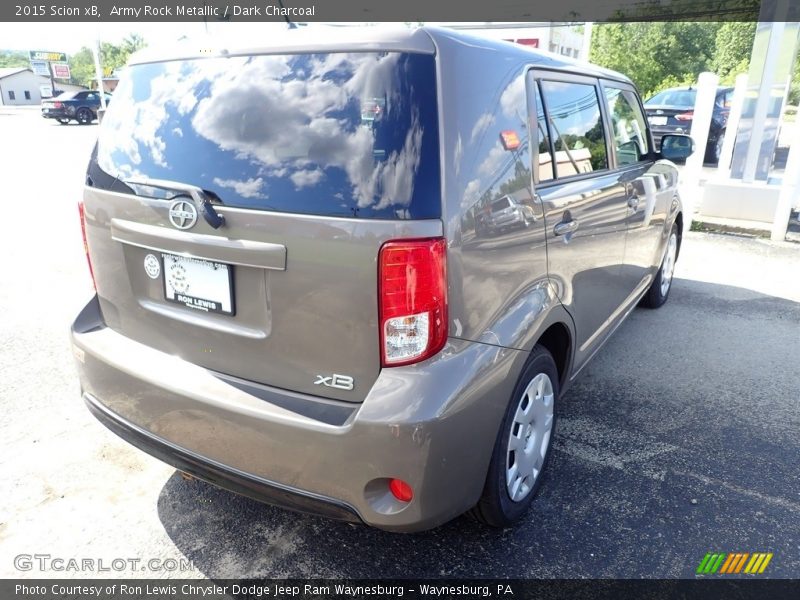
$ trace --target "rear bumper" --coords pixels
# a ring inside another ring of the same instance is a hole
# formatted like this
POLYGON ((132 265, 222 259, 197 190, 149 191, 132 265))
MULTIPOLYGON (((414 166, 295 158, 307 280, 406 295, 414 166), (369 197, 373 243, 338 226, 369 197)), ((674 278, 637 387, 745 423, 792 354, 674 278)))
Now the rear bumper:
POLYGON ((242 384, 129 339, 104 326, 96 298, 82 312, 73 324, 72 337, 84 397, 92 413, 107 427, 137 447, 182 470, 234 492, 299 511, 368 524, 388 530, 417 531, 441 525, 471 507, 479 498, 503 412, 526 353, 484 344, 451 340, 439 355, 419 365, 383 370, 363 403, 355 404, 319 399, 252 383, 242 384), (399 504, 388 491, 388 477, 405 479, 414 489, 413 501, 399 504))
POLYGON ((305 513, 351 522, 361 522, 356 511, 345 504, 332 499, 307 493, 241 472, 181 448, 129 422, 110 410, 91 394, 84 393, 83 398, 90 412, 106 427, 124 440, 147 453, 180 470, 210 483, 260 501, 305 513))
POLYGON ((42 117, 46 118, 55 119, 69 119, 73 118, 73 115, 69 114, 63 109, 52 109, 48 112, 41 112, 42 117))
POLYGON ((498 229, 506 227, 516 226, 524 224, 524 215, 516 213, 500 217, 494 218, 489 222, 492 229, 498 229))

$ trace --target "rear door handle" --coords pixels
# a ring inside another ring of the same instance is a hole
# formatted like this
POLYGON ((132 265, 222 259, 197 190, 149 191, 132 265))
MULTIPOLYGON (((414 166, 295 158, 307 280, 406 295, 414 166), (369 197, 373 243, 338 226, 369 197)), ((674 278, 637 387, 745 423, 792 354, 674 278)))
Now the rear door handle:
POLYGON ((579 225, 577 220, 573 220, 566 222, 562 222, 555 225, 553 231, 555 236, 561 236, 572 233, 577 230, 579 225))

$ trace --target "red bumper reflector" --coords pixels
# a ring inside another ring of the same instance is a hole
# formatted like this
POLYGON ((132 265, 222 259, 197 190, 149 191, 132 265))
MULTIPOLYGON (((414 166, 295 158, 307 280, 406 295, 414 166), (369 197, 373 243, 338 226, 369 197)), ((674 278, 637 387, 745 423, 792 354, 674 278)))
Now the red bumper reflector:
POLYGON ((396 499, 402 502, 410 502, 413 498, 413 491, 410 485, 404 481, 399 479, 391 479, 389 485, 390 490, 396 499))

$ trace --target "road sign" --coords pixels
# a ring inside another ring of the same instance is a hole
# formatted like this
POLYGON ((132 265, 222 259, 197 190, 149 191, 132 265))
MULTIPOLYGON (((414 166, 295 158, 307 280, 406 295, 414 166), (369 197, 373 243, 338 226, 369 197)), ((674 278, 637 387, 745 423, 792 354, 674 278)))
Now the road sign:
POLYGON ((42 98, 49 98, 53 96, 53 89, 51 85, 49 84, 44 84, 40 86, 40 94, 42 98))
POLYGON ((57 79, 70 79, 70 69, 68 64, 64 63, 53 63, 52 65, 53 77, 57 79))
POLYGON ((39 50, 35 51, 29 51, 29 56, 31 61, 39 60, 37 61, 60 62, 64 62, 68 59, 66 53, 60 52, 44 51, 39 50))
POLYGON ((50 77, 50 73, 49 66, 47 61, 33 60, 30 62, 32 70, 34 74, 46 77, 50 77))

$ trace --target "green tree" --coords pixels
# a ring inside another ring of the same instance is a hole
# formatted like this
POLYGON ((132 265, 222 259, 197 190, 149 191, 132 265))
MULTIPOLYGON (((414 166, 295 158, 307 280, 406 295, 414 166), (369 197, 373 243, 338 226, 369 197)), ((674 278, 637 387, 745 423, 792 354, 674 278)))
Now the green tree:
POLYGON ((123 40, 122 49, 126 56, 126 60, 129 55, 145 47, 146 43, 144 39, 141 35, 135 33, 131 33, 123 40))
POLYGON ((8 50, 0 50, 0 68, 13 67, 29 67, 29 58, 27 54, 28 53, 8 50))
POLYGON ((712 64, 712 70, 720 76, 721 82, 732 85, 736 75, 747 72, 755 35, 756 22, 729 22, 721 25, 716 37, 715 54, 712 64))
POLYGON ((79 51, 69 57, 69 63, 73 82, 88 87, 95 78, 95 70, 92 52, 88 47, 84 47, 79 51))
POLYGON ((627 74, 637 85, 646 97, 666 87, 664 81, 695 79, 699 73, 709 69, 715 54, 717 33, 721 23, 659 22, 652 23, 638 22, 622 24, 618 23, 597 25, 593 33, 591 56, 592 62, 627 74))
MULTIPOLYGON (((101 66, 104 72, 110 72, 125 65, 130 54, 146 46, 144 39, 139 34, 129 34, 119 46, 108 42, 101 42, 101 66)), ((89 47, 83 47, 78 52, 69 58, 73 81, 81 85, 90 86, 95 77, 95 70, 93 54, 89 47)))

